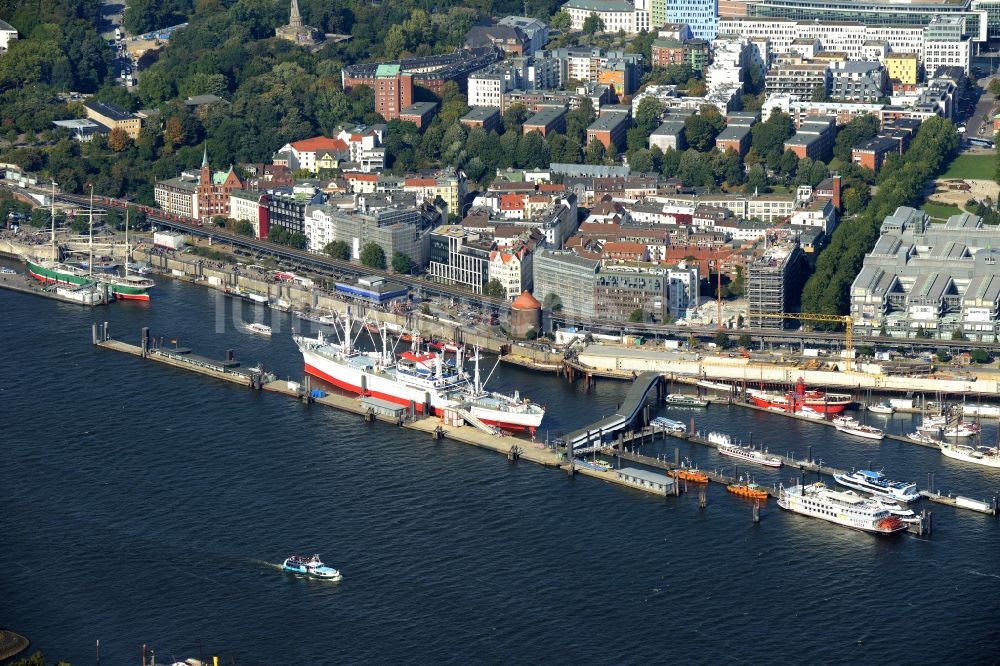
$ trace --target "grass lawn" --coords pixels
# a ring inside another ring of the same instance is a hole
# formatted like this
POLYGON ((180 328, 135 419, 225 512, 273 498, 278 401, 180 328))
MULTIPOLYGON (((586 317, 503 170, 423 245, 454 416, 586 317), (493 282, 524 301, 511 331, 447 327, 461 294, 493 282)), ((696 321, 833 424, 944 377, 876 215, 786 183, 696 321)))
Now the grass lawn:
POLYGON ((958 206, 954 205, 927 201, 920 208, 932 218, 939 219, 945 222, 951 215, 960 214, 962 211, 958 206))
POLYGON ((993 154, 964 154, 955 158, 941 177, 947 179, 958 178, 981 179, 992 180, 996 169, 997 156, 993 154))

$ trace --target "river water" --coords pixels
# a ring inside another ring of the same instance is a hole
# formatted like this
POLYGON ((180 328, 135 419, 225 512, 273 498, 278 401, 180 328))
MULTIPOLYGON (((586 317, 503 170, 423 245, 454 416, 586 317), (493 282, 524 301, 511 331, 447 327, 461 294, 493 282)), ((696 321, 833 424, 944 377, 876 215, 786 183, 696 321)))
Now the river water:
MULTIPOLYGON (((103 664, 138 664, 143 643, 155 649, 158 661, 219 654, 224 664, 457 663, 627 663, 681 661, 700 663, 848 662, 997 663, 1000 634, 1000 525, 991 517, 932 504, 935 532, 930 538, 877 538, 781 511, 771 499, 754 525, 749 505, 712 483, 702 510, 695 492, 666 500, 478 450, 317 406, 228 384, 90 346, 90 323, 107 320, 115 337, 135 342, 141 326, 215 359, 231 348, 247 366, 262 362, 281 377, 301 378, 301 360, 290 338, 288 315, 259 311, 188 284, 161 279, 151 304, 126 303, 95 311, 2 291, 5 345, 0 360, 3 462, 0 466, 0 625, 22 632, 51 658, 94 664, 98 638, 103 664), (317 552, 345 573, 340 583, 302 581, 275 568, 288 554, 317 552), (232 325, 234 309, 249 321, 255 314, 277 329, 270 341, 242 333, 232 325)), ((929 471, 944 491, 985 499, 1000 489, 1000 471, 965 466, 916 445, 858 440, 829 428, 741 408, 715 405, 705 410, 661 409, 662 414, 760 443, 779 453, 812 454, 837 467, 884 467, 890 477, 926 483, 929 471)), ((504 365, 495 372, 490 388, 521 391, 549 407, 543 430, 554 436, 613 412, 628 386, 607 380, 591 388, 504 365)), ((704 469, 732 465, 704 447, 670 440, 645 447, 645 452, 692 458, 704 469)), ((753 469, 758 482, 771 484, 792 475, 753 469)), ((891 417, 893 432, 912 427, 910 417, 891 417)), ((997 441, 996 421, 985 423, 985 441, 997 441)))

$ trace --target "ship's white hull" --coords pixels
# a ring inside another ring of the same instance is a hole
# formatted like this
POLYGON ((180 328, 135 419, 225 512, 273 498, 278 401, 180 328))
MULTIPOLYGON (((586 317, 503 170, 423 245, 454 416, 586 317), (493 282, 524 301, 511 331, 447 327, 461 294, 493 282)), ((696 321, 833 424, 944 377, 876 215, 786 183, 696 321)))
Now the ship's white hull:
MULTIPOLYGON (((408 407, 412 402, 417 413, 441 416, 445 408, 458 406, 462 402, 434 389, 408 385, 393 377, 371 372, 351 364, 339 363, 309 349, 302 349, 305 372, 348 392, 378 398, 408 407)), ((469 410, 475 417, 489 425, 510 431, 527 430, 534 433, 544 416, 544 412, 523 412, 495 409, 473 403, 469 410)))
POLYGON ((487 424, 510 430, 527 430, 534 432, 539 426, 545 413, 515 412, 497 409, 493 409, 473 404, 469 411, 477 418, 487 424))
POLYGON ((992 468, 1000 468, 1000 455, 983 455, 980 457, 973 455, 973 450, 946 445, 941 447, 942 454, 947 457, 964 462, 992 468))
POLYGON ((859 437, 875 440, 880 440, 884 439, 884 432, 877 430, 863 430, 839 424, 835 426, 838 431, 859 437))
POLYGON ((456 405, 454 401, 432 390, 424 390, 406 385, 393 378, 380 375, 346 364, 337 363, 308 349, 302 349, 306 373, 319 378, 343 390, 385 400, 408 407, 412 401, 418 413, 441 415, 445 407, 456 405))
POLYGON ((762 454, 751 449, 750 450, 739 448, 729 448, 721 446, 717 449, 720 455, 730 457, 765 466, 779 468, 782 466, 782 462, 778 459, 762 454))
POLYGON ((841 485, 868 493, 877 497, 898 502, 907 503, 918 500, 920 496, 916 494, 910 495, 904 495, 895 494, 891 491, 861 483, 849 478, 845 475, 835 474, 834 478, 837 483, 841 485))
POLYGON ((831 503, 822 501, 808 494, 804 496, 797 494, 792 491, 786 491, 781 493, 778 503, 779 507, 799 514, 816 518, 839 525, 858 530, 878 534, 889 534, 901 531, 906 528, 900 519, 899 526, 891 527, 883 523, 884 517, 890 516, 889 511, 882 509, 881 516, 873 515, 869 512, 854 512, 831 503))

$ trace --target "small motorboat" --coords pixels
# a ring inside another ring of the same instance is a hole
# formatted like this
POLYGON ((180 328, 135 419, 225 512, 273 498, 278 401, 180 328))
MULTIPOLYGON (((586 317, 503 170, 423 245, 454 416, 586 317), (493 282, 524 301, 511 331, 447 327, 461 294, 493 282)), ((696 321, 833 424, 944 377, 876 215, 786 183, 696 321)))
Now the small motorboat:
POLYGON ((286 559, 282 566, 282 570, 288 572, 326 580, 342 580, 342 575, 337 569, 327 566, 320 560, 320 556, 317 554, 310 557, 306 556, 293 555, 286 559))
POLYGON ((267 325, 255 322, 255 323, 248 324, 244 327, 248 332, 265 337, 272 337, 272 329, 267 325))
POLYGON ((867 411, 877 414, 884 415, 891 415, 894 413, 894 409, 886 400, 881 402, 867 405, 867 411))

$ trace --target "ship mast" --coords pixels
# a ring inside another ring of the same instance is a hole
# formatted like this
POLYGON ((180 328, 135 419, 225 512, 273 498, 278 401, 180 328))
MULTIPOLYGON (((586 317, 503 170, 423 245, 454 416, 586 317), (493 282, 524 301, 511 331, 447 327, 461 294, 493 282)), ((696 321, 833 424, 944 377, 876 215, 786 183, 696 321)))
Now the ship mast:
POLYGON ((126 215, 125 224, 125 243, 126 247, 125 252, 125 277, 128 278, 129 274, 129 261, 131 256, 130 249, 128 242, 129 213, 128 205, 126 200, 125 211, 126 215))
POLYGON ((50 201, 51 213, 51 236, 52 258, 53 263, 58 261, 58 257, 56 253, 55 228, 55 190, 56 184, 54 180, 52 180, 52 192, 50 201))
POLYGON ((93 184, 90 184, 90 197, 89 220, 89 249, 88 272, 89 277, 93 276, 93 210, 93 184))
POLYGON ((479 394, 481 390, 480 371, 480 351, 478 345, 475 349, 474 366, 474 389, 476 394, 479 394))

